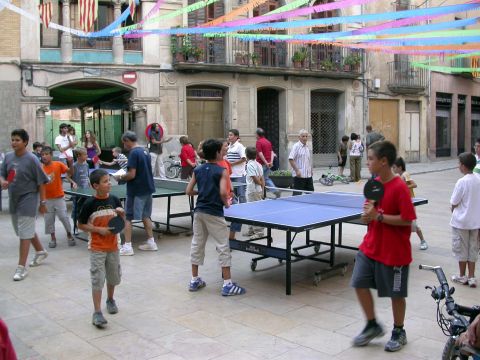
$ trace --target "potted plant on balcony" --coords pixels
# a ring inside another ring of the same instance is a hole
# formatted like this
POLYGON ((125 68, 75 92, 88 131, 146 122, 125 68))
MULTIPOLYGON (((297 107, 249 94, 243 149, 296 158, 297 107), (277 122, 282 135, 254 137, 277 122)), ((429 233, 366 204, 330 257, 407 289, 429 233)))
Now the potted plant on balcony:
POLYGON ((358 71, 359 66, 361 61, 361 57, 360 54, 355 53, 351 53, 345 57, 344 62, 344 70, 347 71, 358 71))
POLYGON ((179 44, 179 37, 175 35, 171 35, 171 42, 170 46, 172 57, 175 61, 176 62, 183 62, 185 61, 185 57, 182 51, 182 47, 179 44))
POLYGON ((289 188, 293 184, 293 180, 292 173, 290 170, 275 170, 270 173, 269 178, 272 180, 276 187, 283 188, 289 188))
POLYGON ((300 68, 304 67, 305 63, 305 59, 307 58, 308 53, 306 48, 303 47, 299 50, 295 51, 292 57, 292 61, 294 65, 294 68, 300 68))
POLYGON ((319 63, 320 67, 321 70, 328 71, 334 71, 335 69, 335 64, 330 60, 327 59, 323 60, 319 63))
POLYGON ((203 54, 203 49, 199 47, 195 46, 193 46, 190 52, 191 57, 192 57, 194 62, 199 62, 203 54))
POLYGON ((259 54, 255 53, 251 53, 250 56, 251 62, 253 66, 257 66, 259 62, 260 57, 259 54))

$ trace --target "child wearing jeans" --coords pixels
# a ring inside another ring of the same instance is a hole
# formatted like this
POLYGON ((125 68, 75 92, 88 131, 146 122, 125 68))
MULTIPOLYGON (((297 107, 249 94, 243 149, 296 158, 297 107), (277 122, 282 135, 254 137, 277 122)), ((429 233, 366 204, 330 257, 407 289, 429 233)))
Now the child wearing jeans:
POLYGON ((56 242, 55 227, 55 216, 57 215, 64 227, 67 234, 68 242, 68 246, 75 246, 76 242, 71 233, 72 230, 69 218, 67 214, 67 210, 62 183, 62 174, 67 174, 67 178, 70 179, 73 171, 73 166, 69 169, 64 163, 57 161, 52 161, 52 148, 47 146, 42 149, 42 154, 43 170, 50 180, 48 184, 45 185, 46 203, 47 211, 44 216, 45 226, 45 233, 51 235, 51 240, 49 243, 49 248, 55 248, 57 244, 56 242))
POLYGON ((190 254, 192 278, 189 284, 189 291, 195 292, 207 285, 198 275, 198 267, 204 263, 206 241, 211 236, 215 242, 224 281, 221 291, 222 296, 240 295, 245 293, 245 289, 232 282, 231 277, 231 254, 228 237, 228 228, 224 216, 223 207, 229 207, 229 195, 227 191, 227 181, 229 181, 226 169, 217 164, 222 160, 222 142, 214 139, 207 139, 202 146, 204 157, 207 162, 195 168, 192 178, 186 188, 186 194, 190 196, 198 195, 194 212, 193 235, 190 254), (198 190, 194 189, 196 184, 198 190))
MULTIPOLYGON (((263 198, 265 183, 263 175, 263 169, 261 165, 256 161, 256 148, 250 146, 246 148, 247 167, 246 165, 246 181, 247 185, 246 190, 247 202, 261 201, 263 198)), ((264 232, 263 227, 249 226, 248 234, 250 234, 250 239, 254 240, 255 239, 261 238, 264 236, 264 232)))
POLYGON ((475 274, 475 265, 478 258, 479 246, 480 212, 480 178, 472 173, 476 165, 476 159, 474 155, 470 153, 463 153, 458 156, 459 162, 459 170, 464 176, 456 182, 450 201, 452 211, 452 215, 450 223, 452 227, 452 251, 459 264, 459 275, 453 275, 451 279, 455 282, 473 287, 477 285, 475 274), (465 273, 468 267, 468 277, 465 273))
POLYGON ((118 234, 111 233, 108 223, 113 217, 118 216, 125 217, 124 211, 118 198, 110 194, 111 186, 109 175, 105 170, 99 169, 92 172, 90 176, 91 185, 95 190, 95 196, 87 199, 84 204, 80 213, 78 224, 79 229, 89 233, 89 240, 88 247, 90 251, 90 271, 92 287, 92 296, 94 307, 94 312, 92 318, 92 324, 98 328, 102 328, 108 323, 101 312, 101 303, 102 291, 105 281, 107 282, 107 296, 106 305, 108 314, 115 314, 119 311, 114 298, 115 286, 119 285, 121 280, 121 272, 119 250, 119 246, 120 238, 118 234))
MULTIPOLYGON (((415 196, 413 188, 417 188, 417 184, 412 179, 410 175, 406 170, 405 160, 401 157, 398 157, 395 161, 392 167, 393 172, 399 175, 406 184, 410 191, 410 194, 412 198, 415 196)), ((415 219, 412 223, 412 232, 416 232, 416 233, 420 239, 420 250, 428 250, 428 245, 424 238, 423 233, 421 229, 418 225, 415 219)))

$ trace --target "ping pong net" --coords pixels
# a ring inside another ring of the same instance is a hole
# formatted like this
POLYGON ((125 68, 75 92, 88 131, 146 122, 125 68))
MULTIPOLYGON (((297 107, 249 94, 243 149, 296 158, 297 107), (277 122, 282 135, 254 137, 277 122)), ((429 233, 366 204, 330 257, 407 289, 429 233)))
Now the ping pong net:
POLYGON ((316 205, 331 206, 338 207, 353 208, 357 208, 362 209, 365 199, 362 194, 348 193, 326 192, 328 193, 310 193, 296 196, 282 197, 274 201, 283 201, 301 203, 316 205))

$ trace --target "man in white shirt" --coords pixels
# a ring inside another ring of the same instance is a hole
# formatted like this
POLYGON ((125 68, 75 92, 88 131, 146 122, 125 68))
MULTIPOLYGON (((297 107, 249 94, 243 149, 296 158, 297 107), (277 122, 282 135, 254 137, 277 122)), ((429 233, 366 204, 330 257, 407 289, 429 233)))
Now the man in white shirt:
MULTIPOLYGON (((229 146, 227 150, 227 161, 231 164, 232 173, 230 177, 232 183, 238 183, 245 184, 242 186, 236 186, 235 191, 238 201, 234 201, 233 203, 246 203, 246 161, 245 146, 239 142, 239 131, 236 129, 230 129, 228 135, 229 146)), ((232 223, 230 226, 230 239, 233 239, 234 233, 241 231, 241 224, 237 223, 232 223)))
POLYGON ((59 159, 70 167, 73 163, 73 153, 72 149, 74 145, 72 140, 68 134, 68 124, 62 123, 59 127, 59 135, 55 139, 55 144, 57 148, 60 152, 59 159))
MULTIPOLYGON (((295 176, 293 186, 294 189, 309 191, 314 191, 312 174, 313 176, 313 168, 312 153, 307 145, 308 133, 305 129, 299 130, 299 141, 295 143, 289 155, 289 162, 293 170, 295 176)), ((298 195, 300 193, 294 193, 294 195, 298 195)))

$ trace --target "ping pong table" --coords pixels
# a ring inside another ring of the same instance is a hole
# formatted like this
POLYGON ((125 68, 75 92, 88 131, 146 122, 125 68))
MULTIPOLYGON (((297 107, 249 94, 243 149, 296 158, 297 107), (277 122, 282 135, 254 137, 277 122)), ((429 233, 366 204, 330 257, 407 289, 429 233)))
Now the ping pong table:
MULTIPOLYGON (((224 211, 226 220, 233 222, 264 227, 268 230, 265 237, 253 240, 230 240, 230 247, 233 249, 258 255, 260 256, 251 260, 251 268, 254 272, 257 265, 257 261, 268 258, 275 258, 286 263, 286 294, 291 295, 291 263, 307 259, 329 264, 331 268, 335 266, 335 248, 342 248, 354 250, 358 250, 357 247, 343 245, 341 235, 342 223, 358 220, 363 212, 363 206, 365 199, 363 194, 343 192, 325 192, 323 193, 312 193, 275 199, 233 205, 224 211), (318 228, 330 226, 330 241, 328 242, 311 239, 310 231, 318 228), (272 229, 285 231, 286 235, 284 248, 272 246, 272 229), (304 246, 291 247, 297 235, 305 231, 306 239, 304 246), (313 247, 313 254, 305 255, 300 254, 299 250, 313 247), (336 227, 338 223, 340 232, 336 243, 336 227), (329 249, 320 251, 320 245, 325 245, 329 249), (317 257, 325 254, 329 255, 328 259, 317 257), (266 240, 266 245, 257 243, 259 241, 266 240)), ((428 204, 428 200, 419 198, 412 199, 414 205, 428 204)))
MULTIPOLYGON (((155 187, 155 191, 152 195, 153 198, 167 198, 167 212, 166 223, 151 219, 155 226, 154 231, 159 231, 160 224, 166 225, 166 232, 171 234, 171 227, 182 228, 182 229, 191 230, 180 226, 171 224, 171 219, 182 217, 190 217, 193 222, 193 210, 194 206, 193 201, 193 197, 188 196, 189 202, 189 211, 174 213, 171 212, 171 198, 177 196, 185 196, 186 194, 185 190, 188 183, 183 181, 168 180, 154 179, 155 187)), ((82 198, 88 198, 94 196, 95 192, 91 187, 87 189, 65 189, 64 192, 72 196, 76 204, 82 198)), ((124 203, 126 199, 126 185, 113 185, 110 194, 111 194, 117 197, 124 203)), ((74 234, 78 237, 77 226, 77 216, 78 206, 75 206, 75 211, 73 212, 74 230, 74 234)))

